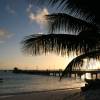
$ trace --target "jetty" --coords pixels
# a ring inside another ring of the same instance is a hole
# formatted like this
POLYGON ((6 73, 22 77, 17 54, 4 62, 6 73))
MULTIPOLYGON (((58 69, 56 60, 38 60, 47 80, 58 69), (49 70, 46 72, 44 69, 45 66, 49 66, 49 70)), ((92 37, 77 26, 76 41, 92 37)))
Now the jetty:
POLYGON ((24 70, 16 69, 18 70, 15 69, 14 68, 13 73, 18 73, 31 74, 38 75, 42 75, 55 76, 61 76, 63 71, 63 70, 58 69, 60 70, 24 70))
MULTIPOLYGON (((80 79, 83 74, 85 79, 86 77, 86 73, 90 73, 91 77, 91 79, 96 79, 100 78, 100 69, 92 69, 82 70, 76 69, 75 71, 75 69, 71 71, 71 73, 68 71, 67 70, 65 76, 68 77, 76 77, 74 78, 80 77, 80 79)), ((13 73, 21 73, 28 74, 41 75, 55 76, 61 76, 63 72, 64 71, 60 69, 56 70, 22 70, 15 68, 14 67, 13 73)))

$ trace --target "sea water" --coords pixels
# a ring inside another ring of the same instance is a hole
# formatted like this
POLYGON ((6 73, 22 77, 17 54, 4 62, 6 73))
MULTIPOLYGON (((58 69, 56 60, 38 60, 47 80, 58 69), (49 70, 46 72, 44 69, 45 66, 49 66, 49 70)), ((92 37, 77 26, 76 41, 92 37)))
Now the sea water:
POLYGON ((14 94, 21 93, 36 91, 45 91, 49 90, 64 89, 69 89, 80 88, 84 83, 84 82, 78 79, 66 78, 65 78, 60 81, 59 82, 59 77, 51 76, 34 75, 30 74, 17 74, 13 73, 10 71, 8 72, 0 71, 0 78, 4 79, 2 80, 4 81, 0 82, 0 95, 4 95, 11 94, 16 93, 14 94))

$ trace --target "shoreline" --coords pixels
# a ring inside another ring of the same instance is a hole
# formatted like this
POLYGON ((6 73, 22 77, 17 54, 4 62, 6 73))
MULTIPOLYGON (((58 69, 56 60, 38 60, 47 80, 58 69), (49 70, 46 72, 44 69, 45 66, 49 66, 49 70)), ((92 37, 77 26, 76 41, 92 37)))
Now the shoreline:
POLYGON ((4 95, 0 96, 0 100, 22 100, 20 99, 27 100, 49 100, 49 98, 52 98, 50 100, 64 100, 61 98, 65 98, 66 96, 66 94, 70 96, 70 95, 78 93, 80 93, 80 89, 74 89, 70 90, 66 89, 57 89, 55 90, 38 91, 29 92, 21 93, 7 95, 4 95))
POLYGON ((43 90, 31 91, 27 92, 26 90, 26 92, 22 92, 10 93, 6 93, 0 94, 0 98, 2 96, 10 96, 13 95, 11 96, 16 95, 21 95, 26 94, 39 93, 43 92, 42 93, 44 92, 48 92, 61 91, 67 91, 76 90, 80 90, 80 87, 77 87, 73 88, 65 88, 57 89, 47 90, 43 90))
POLYGON ((81 92, 81 90, 79 89, 74 89, 70 90, 66 89, 58 89, 56 90, 40 91, 28 92, 19 94, 21 93, 18 94, 5 96, 0 96, 0 100, 23 100, 21 99, 26 100, 100 100, 100 89, 94 90, 90 90, 85 92, 81 92))

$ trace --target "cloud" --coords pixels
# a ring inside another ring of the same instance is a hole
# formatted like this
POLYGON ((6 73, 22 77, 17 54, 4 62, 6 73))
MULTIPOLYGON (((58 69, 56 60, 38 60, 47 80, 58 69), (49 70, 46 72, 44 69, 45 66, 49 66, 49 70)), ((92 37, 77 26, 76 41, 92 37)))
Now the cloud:
POLYGON ((44 8, 42 9, 36 11, 38 12, 34 13, 32 12, 31 9, 32 6, 30 4, 29 8, 27 8, 28 13, 29 12, 28 16, 31 22, 35 21, 36 22, 40 25, 45 25, 47 22, 44 17, 46 17, 44 16, 49 14, 49 13, 47 8, 44 8))
POLYGON ((6 8, 7 12, 11 14, 16 14, 16 11, 9 5, 7 5, 6 8))
POLYGON ((29 4, 27 10, 26 8, 26 12, 31 12, 32 10, 32 4, 29 4))
POLYGON ((7 39, 11 38, 11 37, 14 35, 5 29, 1 28, 0 29, 0 43, 2 43, 7 39))

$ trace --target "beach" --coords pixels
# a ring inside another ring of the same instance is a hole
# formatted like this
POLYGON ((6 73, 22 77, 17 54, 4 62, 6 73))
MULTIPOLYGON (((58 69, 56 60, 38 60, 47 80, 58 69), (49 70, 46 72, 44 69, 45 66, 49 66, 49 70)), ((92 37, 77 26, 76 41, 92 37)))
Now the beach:
MULTIPOLYGON (((72 90, 68 90, 65 89, 61 90, 56 90, 42 91, 34 92, 36 91, 29 93, 18 94, 12 95, 0 96, 0 100, 75 100, 76 97, 77 99, 80 95, 80 90, 78 89, 72 90)), ((79 100, 83 100, 85 99, 81 99, 79 100)))
POLYGON ((0 83, 0 100, 100 100, 100 90, 94 90, 83 92, 81 92, 80 87, 84 86, 86 84, 83 81, 79 80, 66 78, 61 81, 59 81, 59 77, 45 76, 34 75, 20 74, 16 74, 9 72, 2 72, 0 74, 2 77, 0 78, 3 78, 3 82, 0 83))
POLYGON ((12 95, 4 96, 0 96, 0 100, 100 100, 100 90, 93 90, 89 91, 91 90, 85 92, 81 92, 81 90, 80 89, 70 90, 62 89, 64 90, 56 90, 42 91, 34 92, 36 91, 29 93, 25 93, 12 95))

